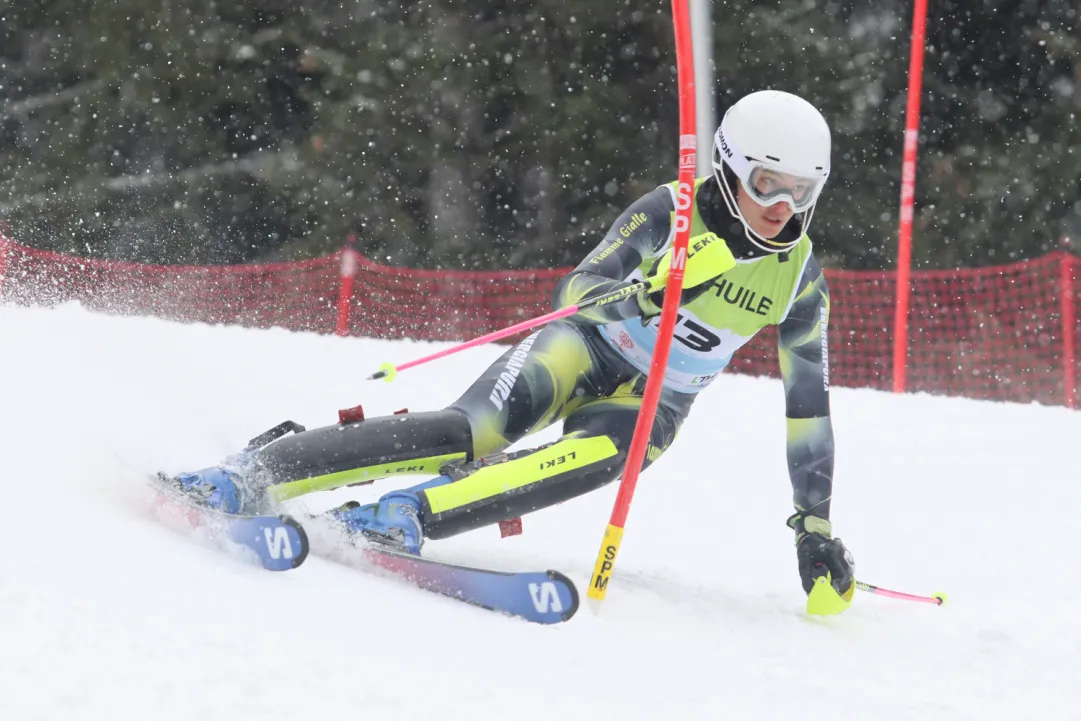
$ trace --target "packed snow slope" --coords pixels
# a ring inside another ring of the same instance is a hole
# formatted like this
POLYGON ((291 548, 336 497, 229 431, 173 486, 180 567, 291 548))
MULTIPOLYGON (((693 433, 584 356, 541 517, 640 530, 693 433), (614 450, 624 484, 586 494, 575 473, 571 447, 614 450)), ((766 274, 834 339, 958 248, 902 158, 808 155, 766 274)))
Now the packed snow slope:
MULTIPOLYGON (((5 498, 4 547, 0 570, 0 718, 6 720, 435 719, 838 719, 915 720, 1081 719, 1081 573, 1077 558, 1081 496, 1081 414, 1063 409, 836 389, 832 401, 838 449, 833 519, 867 582, 916 593, 947 592, 951 603, 943 609, 860 594, 849 613, 827 620, 806 618, 787 515, 791 509, 784 453, 783 397, 779 381, 722 376, 700 399, 675 447, 642 477, 607 600, 597 615, 584 606, 570 623, 542 628, 314 558, 290 573, 270 573, 199 545, 150 521, 139 502, 143 474, 201 467, 237 450, 252 436, 286 418, 314 427, 335 422, 337 409, 363 403, 369 415, 435 408, 450 402, 501 349, 481 348, 403 373, 392 383, 364 381, 381 361, 403 362, 434 349, 429 345, 166 323, 154 319, 106 317, 68 305, 54 310, 0 307, 3 391, 0 418, 0 484, 5 498)), ((525 535, 502 541, 493 527, 428 545, 432 557, 504 568, 562 570, 584 591, 616 490, 615 486, 525 518, 525 535)), ((311 508, 371 497, 392 487, 387 482, 306 499, 311 508)))

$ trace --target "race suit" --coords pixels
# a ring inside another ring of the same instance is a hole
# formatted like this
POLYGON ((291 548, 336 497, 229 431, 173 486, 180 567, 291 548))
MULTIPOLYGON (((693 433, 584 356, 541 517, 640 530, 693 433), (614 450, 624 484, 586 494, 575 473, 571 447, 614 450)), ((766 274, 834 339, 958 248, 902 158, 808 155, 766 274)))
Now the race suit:
MULTIPOLYGON (((661 293, 584 310, 567 320, 552 323, 506 351, 456 401, 443 410, 402 414, 313 430, 279 440, 260 451, 256 460, 267 495, 276 500, 389 476, 445 474, 455 481, 418 492, 426 537, 441 538, 541 509, 591 491, 619 477, 628 453, 657 334, 661 293), (508 454, 502 452, 519 440, 562 419, 563 435, 552 444, 508 454)), ((833 468, 833 437, 830 419, 827 337, 829 297, 825 279, 796 218, 781 233, 800 237, 793 250, 777 254, 760 252, 745 239, 743 227, 727 210, 714 178, 696 181, 690 235, 711 231, 727 242, 738 265, 710 282, 684 291, 661 397, 647 447, 646 467, 672 444, 696 397, 716 378, 739 349, 766 326, 777 326, 780 368, 786 399, 788 465, 796 509, 828 520, 833 468)), ((556 287, 553 305, 558 308, 584 301, 643 278, 674 241, 675 183, 659 187, 636 201, 620 215, 598 246, 556 287)))

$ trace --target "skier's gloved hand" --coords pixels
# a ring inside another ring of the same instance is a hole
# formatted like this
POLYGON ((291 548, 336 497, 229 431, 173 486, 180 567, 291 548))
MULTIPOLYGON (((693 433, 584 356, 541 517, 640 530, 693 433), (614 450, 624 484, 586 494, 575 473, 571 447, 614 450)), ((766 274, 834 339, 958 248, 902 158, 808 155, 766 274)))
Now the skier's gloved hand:
MULTIPOLYGON (((710 231, 690 238, 689 237, 684 271, 683 288, 693 288, 714 278, 735 267, 736 261, 725 240, 710 231)), ((667 282, 672 260, 672 249, 669 249, 655 264, 648 279, 650 293, 662 290, 667 282)))
MULTIPOLYGON (((702 293, 707 288, 704 284, 730 270, 737 264, 725 240, 710 231, 688 239, 687 259, 684 266, 683 291, 680 304, 686 304, 702 293)), ((659 313, 664 301, 664 289, 668 280, 672 259, 672 248, 657 260, 646 280, 650 288, 639 300, 643 315, 648 318, 659 313)))
POLYGON ((834 590, 845 600, 851 600, 855 582, 853 557, 839 538, 832 538, 832 524, 828 520, 798 512, 787 519, 787 523, 796 533, 796 542, 798 566, 804 590, 809 594, 814 586, 815 579, 824 576, 828 578, 834 590))

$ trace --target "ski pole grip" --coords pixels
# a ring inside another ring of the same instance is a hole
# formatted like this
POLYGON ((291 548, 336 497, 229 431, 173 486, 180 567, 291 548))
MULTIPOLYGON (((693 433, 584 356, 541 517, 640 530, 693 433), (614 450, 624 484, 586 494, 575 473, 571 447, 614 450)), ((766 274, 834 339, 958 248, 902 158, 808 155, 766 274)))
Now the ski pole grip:
POLYGON ((617 289, 591 299, 587 299, 579 302, 575 308, 575 312, 620 301, 644 291, 648 291, 652 288, 650 282, 644 280, 632 283, 622 288, 617 289))

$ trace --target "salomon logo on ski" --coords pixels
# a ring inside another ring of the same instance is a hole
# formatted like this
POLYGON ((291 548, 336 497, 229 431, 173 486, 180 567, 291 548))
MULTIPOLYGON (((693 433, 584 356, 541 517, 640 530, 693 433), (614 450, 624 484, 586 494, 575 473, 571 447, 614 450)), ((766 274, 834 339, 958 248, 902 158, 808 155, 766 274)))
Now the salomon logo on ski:
POLYGON ((277 560, 283 557, 287 559, 293 558, 293 550, 287 530, 284 526, 280 526, 273 528, 264 528, 264 534, 268 553, 272 559, 277 560))
POLYGON ((563 607, 556 586, 550 582, 545 582, 540 584, 534 583, 529 583, 529 591, 534 607, 538 613, 562 613, 563 607))

